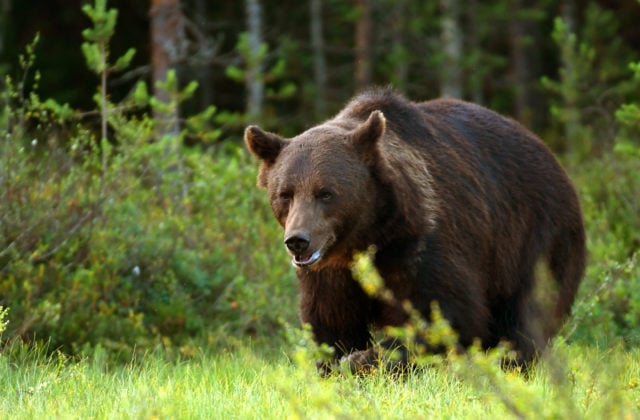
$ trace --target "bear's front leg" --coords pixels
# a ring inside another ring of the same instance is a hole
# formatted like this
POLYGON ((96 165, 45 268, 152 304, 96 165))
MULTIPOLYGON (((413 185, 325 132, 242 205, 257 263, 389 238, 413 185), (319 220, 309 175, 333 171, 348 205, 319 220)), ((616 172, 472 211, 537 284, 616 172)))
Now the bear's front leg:
POLYGON ((347 369, 352 373, 357 374, 370 372, 381 365, 383 365, 387 371, 397 373, 405 371, 409 365, 409 352, 406 346, 395 339, 388 339, 377 345, 373 346, 363 350, 353 352, 342 357, 340 363, 342 368, 347 369))
POLYGON ((340 366, 343 371, 345 370, 353 374, 364 374, 369 373, 378 366, 381 355, 378 346, 374 346, 365 350, 355 351, 342 357, 340 360, 340 366))
POLYGON ((366 324, 357 325, 353 325, 347 330, 337 330, 328 326, 324 323, 318 322, 314 322, 310 319, 315 341, 318 345, 326 344, 332 347, 334 351, 330 358, 319 360, 315 363, 321 376, 328 376, 333 371, 339 368, 341 361, 350 356, 359 354, 363 357, 375 348, 371 346, 371 336, 366 324))
POLYGON ((329 373, 342 356, 355 352, 365 350, 371 347, 371 336, 369 330, 369 324, 371 323, 372 301, 353 278, 349 269, 326 268, 318 271, 301 270, 297 272, 301 287, 300 313, 302 322, 311 325, 316 343, 321 344, 326 344, 334 348, 333 360, 318 362, 319 370, 324 374, 329 373))

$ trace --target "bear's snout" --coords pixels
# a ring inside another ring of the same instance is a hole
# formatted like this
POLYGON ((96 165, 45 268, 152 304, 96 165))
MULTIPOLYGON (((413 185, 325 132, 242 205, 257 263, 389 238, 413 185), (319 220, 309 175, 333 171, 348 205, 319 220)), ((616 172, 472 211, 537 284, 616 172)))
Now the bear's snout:
POLYGON ((285 237, 284 243, 292 257, 292 263, 295 267, 302 268, 310 267, 316 264, 322 257, 323 246, 317 247, 312 247, 311 245, 312 239, 311 234, 304 231, 297 231, 285 237))
POLYGON ((298 232, 285 238, 284 242, 287 248, 295 255, 300 255, 308 249, 310 242, 310 238, 308 234, 302 232, 298 232))

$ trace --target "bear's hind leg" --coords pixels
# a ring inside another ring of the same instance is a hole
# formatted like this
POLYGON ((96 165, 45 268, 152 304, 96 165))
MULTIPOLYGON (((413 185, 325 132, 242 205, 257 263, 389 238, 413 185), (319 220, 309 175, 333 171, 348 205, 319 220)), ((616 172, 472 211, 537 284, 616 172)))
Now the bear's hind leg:
POLYGON ((530 291, 522 292, 494 305, 492 312, 493 317, 491 329, 491 338, 484 343, 485 347, 495 347, 501 342, 508 342, 511 348, 515 353, 515 357, 504 361, 504 367, 521 367, 525 369, 533 362, 545 345, 542 325, 538 322, 541 314, 538 305, 532 298, 530 291))
POLYGON ((554 309, 554 326, 556 330, 560 327, 563 319, 569 314, 585 269, 586 259, 585 237, 583 228, 580 224, 572 229, 567 229, 556 236, 552 246, 548 257, 549 261, 549 268, 554 278, 558 285, 559 292, 556 306, 554 309))

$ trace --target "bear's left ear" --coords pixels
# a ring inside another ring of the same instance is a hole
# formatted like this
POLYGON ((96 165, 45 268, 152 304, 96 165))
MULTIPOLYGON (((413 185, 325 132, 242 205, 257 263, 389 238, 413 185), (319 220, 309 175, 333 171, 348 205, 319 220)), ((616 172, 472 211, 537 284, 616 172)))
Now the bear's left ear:
POLYGON ((266 132, 256 126, 250 126, 246 128, 244 138, 247 146, 251 153, 268 166, 274 165, 273 164, 286 144, 286 140, 273 133, 266 132))
POLYGON ((386 127, 386 120, 383 113, 378 110, 372 112, 366 121, 351 132, 352 142, 360 152, 369 155, 372 151, 376 150, 374 147, 380 137, 384 134, 386 127))

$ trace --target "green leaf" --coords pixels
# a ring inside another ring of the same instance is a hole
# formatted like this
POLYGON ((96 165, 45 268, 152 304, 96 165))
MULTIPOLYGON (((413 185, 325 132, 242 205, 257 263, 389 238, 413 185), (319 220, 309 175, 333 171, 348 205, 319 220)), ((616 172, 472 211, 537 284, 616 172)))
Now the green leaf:
POLYGON ((279 96, 283 98, 287 98, 292 96, 296 93, 297 89, 297 86, 292 82, 285 84, 281 89, 279 93, 279 96))
POLYGON ((245 72, 241 69, 235 66, 228 66, 225 70, 225 72, 226 76, 233 80, 237 82, 243 82, 245 78, 245 72))
POLYGON ((191 98, 197 89, 199 85, 197 81, 191 81, 182 91, 180 97, 181 100, 185 100, 191 98))
POLYGON ((146 106, 149 102, 149 95, 147 85, 144 81, 139 81, 136 85, 133 95, 134 100, 137 106, 146 106))
POLYGON ((614 150, 618 154, 626 156, 630 158, 640 158, 640 147, 627 142, 623 142, 619 143, 615 143, 614 150))
POLYGON ((53 112, 59 122, 62 122, 72 117, 74 112, 67 103, 63 104, 59 104, 58 102, 51 98, 49 98, 43 102, 44 108, 49 110, 53 112))
POLYGON ((286 63, 284 59, 280 58, 276 63, 271 69, 269 73, 270 73, 270 77, 282 77, 284 74, 286 70, 286 63))
POLYGON ((81 49, 87 63, 88 68, 92 71, 96 73, 101 73, 104 69, 103 63, 101 59, 101 54, 98 44, 85 42, 81 44, 81 49))
POLYGON ((149 98, 149 103, 151 107, 162 113, 167 114, 171 112, 173 108, 171 104, 167 104, 157 99, 157 98, 153 96, 149 98))
POLYGON ((126 53, 119 58, 117 59, 116 63, 112 66, 112 70, 116 71, 120 71, 128 67, 130 64, 134 56, 135 56, 136 50, 135 48, 130 48, 126 53))
POLYGON ((633 62, 629 64, 629 68, 631 69, 634 74, 634 78, 640 80, 640 62, 633 62))
POLYGON ((156 86, 161 89, 167 92, 175 92, 178 88, 178 82, 176 73, 175 69, 169 69, 167 72, 164 80, 159 80, 156 82, 156 86))

